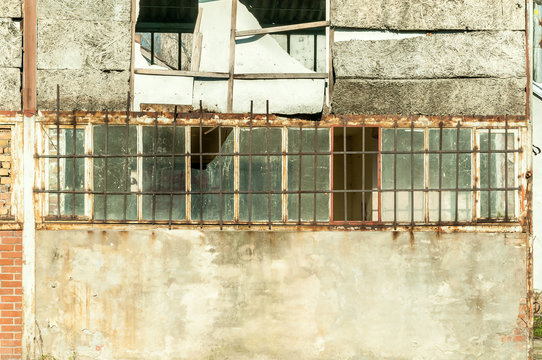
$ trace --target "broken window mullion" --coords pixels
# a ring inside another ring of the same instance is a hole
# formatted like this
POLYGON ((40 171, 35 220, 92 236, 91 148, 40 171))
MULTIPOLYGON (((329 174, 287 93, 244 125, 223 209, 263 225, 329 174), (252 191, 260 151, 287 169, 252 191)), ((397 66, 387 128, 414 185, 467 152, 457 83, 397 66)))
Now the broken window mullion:
POLYGON ((508 129, 508 116, 505 116, 505 151, 504 155, 505 157, 504 161, 505 173, 505 219, 507 222, 509 218, 508 205, 508 129))
POLYGON ((143 152, 143 125, 137 125, 137 138, 136 143, 138 156, 137 157, 137 178, 138 176, 137 185, 138 190, 137 199, 137 217, 139 221, 143 221, 143 195, 141 194, 143 191, 143 158, 141 155, 143 152))
POLYGON ((270 153, 270 143, 269 134, 270 130, 269 109, 269 99, 266 102, 266 143, 267 157, 267 182, 268 194, 267 198, 268 206, 268 225, 270 231, 272 228, 271 204, 271 176, 270 153))
MULTIPOLYGON (((460 132, 461 122, 457 122, 456 139, 456 181, 455 186, 456 184, 455 195, 455 221, 456 225, 458 223, 459 215, 458 216, 459 208, 459 204, 458 206, 459 198, 459 168, 460 160, 459 162, 460 152, 459 154, 460 148, 460 132)), ((474 194, 471 194, 470 198, 472 198, 474 194)))
POLYGON ((192 160, 191 147, 191 126, 185 126, 184 129, 185 146, 184 150, 186 154, 185 161, 185 190, 187 194, 185 196, 185 208, 186 220, 191 223, 192 217, 191 211, 192 205, 192 193, 191 164, 192 160))
MULTIPOLYGON (((85 189, 89 191, 94 191, 94 160, 92 157, 84 158, 85 166, 85 189)), ((91 155, 94 153, 93 140, 93 125, 89 122, 86 127, 85 132, 85 145, 84 143, 85 150, 85 154, 91 155)), ((90 219, 92 224, 94 222, 94 194, 85 194, 85 213, 90 219)))
POLYGON ((430 221, 430 194, 429 190, 430 186, 430 165, 429 156, 430 158, 429 151, 429 130, 428 127, 424 128, 424 152, 425 150, 424 159, 424 190, 425 188, 424 197, 424 221, 429 224, 430 221))
POLYGON ((299 126, 299 134, 300 132, 299 141, 299 147, 298 151, 299 157, 298 180, 298 225, 302 224, 301 223, 301 214, 302 198, 301 194, 302 186, 302 155, 301 155, 303 147, 303 126, 302 122, 299 126))
POLYGON ((248 192, 248 225, 250 228, 252 221, 252 162, 253 128, 253 102, 251 99, 250 106, 249 132, 249 169, 248 192))
MULTIPOLYGON (((411 227, 414 227, 414 171, 414 123, 412 117, 410 120, 410 175, 411 189, 410 193, 411 209, 411 227)), ((439 203, 439 207, 440 209, 440 205, 439 203)))
MULTIPOLYGON (((124 179, 125 191, 127 192, 129 188, 130 184, 130 174, 128 170, 128 154, 130 153, 129 148, 130 148, 129 139, 129 133, 130 111, 130 93, 128 93, 127 109, 126 113, 125 130, 125 143, 126 149, 125 147, 126 152, 124 160, 124 179)), ((123 197, 123 221, 126 221, 127 217, 127 197, 126 193, 123 197)))
POLYGON ((220 228, 222 231, 223 227, 223 181, 222 176, 223 178, 222 167, 222 154, 221 156, 222 148, 222 128, 220 122, 218 125, 218 148, 219 156, 218 154, 219 160, 219 174, 218 172, 219 180, 219 218, 220 228))
POLYGON ((288 193, 287 195, 288 187, 288 156, 292 155, 287 155, 288 143, 288 128, 285 126, 281 128, 282 130, 282 138, 281 136, 282 144, 282 153, 283 151, 282 160, 282 219, 283 223, 288 223, 288 193))
MULTIPOLYGON (((438 194, 439 198, 438 199, 438 221, 439 227, 442 223, 442 165, 443 157, 442 153, 443 147, 443 124, 441 121, 439 124, 439 177, 438 194)), ((458 176, 459 168, 457 165, 456 170, 456 179, 458 176)))
POLYGON ((313 175, 314 179, 313 180, 314 184, 313 189, 314 189, 313 202, 313 224, 317 223, 317 179, 318 157, 318 128, 319 122, 315 120, 314 139, 314 148, 315 152, 314 157, 314 171, 313 175))
POLYGON ((177 115, 177 106, 175 106, 174 111, 173 127, 172 136, 172 146, 171 165, 170 180, 169 178, 170 184, 170 199, 169 203, 168 222, 169 228, 171 229, 172 222, 173 208, 173 187, 175 167, 176 140, 177 115))

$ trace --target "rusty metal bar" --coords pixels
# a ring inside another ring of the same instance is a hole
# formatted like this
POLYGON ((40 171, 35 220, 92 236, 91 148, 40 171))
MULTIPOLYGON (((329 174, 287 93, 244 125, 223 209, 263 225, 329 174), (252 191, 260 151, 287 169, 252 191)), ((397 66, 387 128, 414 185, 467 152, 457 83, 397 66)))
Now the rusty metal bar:
MULTIPOLYGON (((442 224, 442 168, 443 156, 442 152, 443 148, 443 124, 441 121, 439 124, 439 177, 438 196, 439 194, 438 205, 439 208, 438 213, 438 224, 442 224)), ((458 173, 459 168, 456 168, 456 173, 458 173)))
MULTIPOLYGON (((504 161, 505 171, 505 189, 509 188, 508 187, 508 116, 505 116, 505 157, 504 161)), ((505 220, 509 220, 508 201, 508 190, 505 190, 505 220)))
MULTIPOLYGON (((223 226, 223 184, 222 175, 223 177, 222 168, 222 155, 218 155, 219 161, 219 216, 220 230, 222 230, 223 226)), ((221 137, 222 137, 221 125, 219 123, 218 128, 218 143, 219 153, 221 153, 222 149, 222 141, 221 137)))
MULTIPOLYGON (((302 195, 302 155, 299 155, 299 159, 298 180, 298 224, 302 223, 301 222, 301 218, 302 195)), ((299 127, 299 151, 302 152, 303 146, 303 124, 300 124, 299 127)))
POLYGON ((200 111, 199 134, 199 156, 200 160, 199 165, 200 165, 199 178, 199 185, 200 207, 200 226, 203 227, 203 143, 202 145, 203 137, 203 114, 202 99, 199 103, 200 105, 200 111))
POLYGON ((177 106, 175 106, 174 111, 173 131, 172 138, 172 148, 171 161, 172 163, 170 177, 170 191, 169 214, 169 221, 168 225, 171 230, 172 221, 173 201, 173 185, 174 179, 175 163, 176 137, 177 115, 177 106))
MULTIPOLYGON (((343 153, 344 151, 343 160, 343 188, 344 190, 348 189, 347 176, 347 153, 346 155, 347 149, 347 122, 345 118, 343 121, 343 153)), ((348 199, 346 191, 343 196, 344 204, 344 224, 347 225, 348 223, 348 199)))
POLYGON ((266 138, 267 160, 267 178, 268 192, 267 196, 268 208, 268 226, 270 231, 272 228, 272 221, 271 198, 271 177, 270 154, 270 141, 269 134, 270 130, 269 109, 269 100, 266 100, 266 138))
MULTIPOLYGON (((106 223, 107 221, 107 180, 109 175, 108 170, 108 158, 106 157, 104 161, 105 162, 104 175, 104 185, 103 183, 104 189, 103 188, 104 203, 103 207, 104 213, 104 217, 103 222, 106 223)), ((104 153, 107 154, 108 152, 109 126, 109 115, 107 110, 106 109, 105 122, 105 136, 104 153)))
MULTIPOLYGON (((366 173, 365 169, 366 165, 366 124, 365 125, 366 120, 364 116, 362 119, 362 190, 365 191, 366 189, 366 184, 365 177, 366 173)), ((362 224, 365 225, 366 221, 366 193, 362 191, 362 224)), ((377 171, 381 171, 380 169, 377 171)))
POLYGON ((393 191, 394 197, 394 218, 393 222, 394 230, 398 229, 397 228, 397 152, 396 154, 397 148, 397 121, 395 121, 394 126, 394 152, 395 150, 394 157, 394 189, 393 187, 394 193, 393 191))
MULTIPOLYGON (((72 155, 76 155, 76 116, 74 111, 73 118, 73 126, 72 130, 73 134, 72 138, 73 144, 73 150, 72 155)), ((74 156, 72 159, 72 190, 75 191, 76 185, 76 178, 75 174, 76 170, 76 163, 75 165, 76 160, 74 156)), ((75 208, 76 204, 75 197, 76 197, 74 192, 72 195, 72 217, 76 218, 75 217, 75 208)))
MULTIPOLYGON (((315 131, 314 140, 314 146, 315 152, 314 159, 313 186, 314 193, 313 198, 313 223, 317 223, 317 192, 316 194, 317 188, 317 172, 318 164, 317 159, 318 155, 318 119, 315 124, 315 126, 314 133, 315 131)), ((315 56, 316 58, 316 54, 315 52, 315 56)))
MULTIPOLYGON (((56 102, 57 112, 56 135, 56 144, 57 150, 56 148, 57 160, 57 190, 61 191, 60 184, 60 159, 58 155, 60 154, 60 85, 57 84, 57 97, 56 102)), ((57 217, 59 218, 61 217, 60 200, 60 192, 57 195, 57 217)))
MULTIPOLYGON (((360 155, 364 154, 369 155, 395 155, 410 155, 411 151, 368 151, 364 152, 360 151, 336 151, 316 152, 312 151, 296 152, 295 155, 300 154, 304 156, 319 155, 360 155)), ((135 153, 131 154, 110 154, 98 155, 94 154, 84 155, 76 155, 75 158, 113 158, 136 157, 154 157, 154 154, 148 154, 135 153)), ((225 152, 221 153, 215 152, 203 152, 203 156, 216 156, 220 155, 227 156, 249 156, 250 152, 225 152)), ((458 152, 455 150, 443 150, 442 154, 485 154, 490 153, 487 151, 474 149, 471 151, 461 150, 458 152)), ((50 158, 55 159, 58 157, 62 159, 65 158, 72 158, 72 155, 36 155, 35 158, 44 159, 50 158)), ((434 154, 438 154, 440 151, 433 151, 417 151, 411 152, 415 155, 434 154)), ((270 152, 270 156, 276 156, 291 155, 291 153, 285 152, 270 152)), ((490 152, 493 154, 504 154, 505 150, 498 150, 494 149, 490 152)), ((522 153, 522 149, 510 149, 507 153, 522 153)), ((187 157, 191 155, 185 153, 175 153, 176 157, 187 157)), ((156 154, 156 157, 170 157, 172 154, 156 154)))
POLYGON ((414 124, 411 118, 410 139, 410 152, 411 150, 410 157, 410 175, 411 189, 410 193, 411 209, 411 226, 414 227, 414 156, 413 152, 414 150, 414 124))
MULTIPOLYGON (((457 123, 456 140, 456 176, 455 197, 455 223, 458 223, 458 214, 459 208, 458 204, 459 200, 459 168, 460 160, 459 162, 460 152, 460 129, 461 123, 459 122, 457 123)), ((472 145, 471 148, 472 150, 472 145)), ((474 197, 474 192, 473 195, 474 197)))
POLYGON ((487 203, 488 207, 488 219, 491 219, 491 193, 492 195, 491 188, 491 148, 492 150, 491 141, 491 129, 488 129, 488 159, 487 163, 488 169, 487 168, 488 181, 488 189, 489 187, 487 203))
POLYGON ((252 162, 252 156, 253 134, 253 102, 251 99, 250 105, 250 109, 249 130, 249 171, 248 194, 248 222, 250 227, 252 220, 252 162))
MULTIPOLYGON (((125 149, 127 155, 130 151, 129 152, 130 145, 129 140, 129 136, 130 106, 131 104, 130 93, 128 93, 127 106, 126 116, 125 133, 125 144, 126 148, 125 149)), ((128 157, 124 157, 124 161, 125 186, 125 190, 127 193, 130 180, 130 175, 128 165, 128 157)), ((126 220, 127 216, 127 196, 129 195, 124 195, 123 200, 123 220, 126 220)))
POLYGON ((158 133, 158 113, 155 113, 154 133, 153 138, 153 155, 154 153, 153 162, 153 167, 152 186, 153 190, 152 201, 152 222, 155 223, 156 219, 156 194, 157 188, 156 190, 157 174, 157 159, 156 155, 157 151, 158 133))

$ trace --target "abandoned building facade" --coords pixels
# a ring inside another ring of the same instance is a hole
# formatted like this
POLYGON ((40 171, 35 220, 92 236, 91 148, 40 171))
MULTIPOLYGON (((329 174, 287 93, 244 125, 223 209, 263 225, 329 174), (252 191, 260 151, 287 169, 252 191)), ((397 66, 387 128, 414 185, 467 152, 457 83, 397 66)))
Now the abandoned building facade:
POLYGON ((531 117, 530 92, 532 1, 516 0, 298 0, 0 0, 0 359, 191 359, 529 359, 531 351, 532 327, 531 117))

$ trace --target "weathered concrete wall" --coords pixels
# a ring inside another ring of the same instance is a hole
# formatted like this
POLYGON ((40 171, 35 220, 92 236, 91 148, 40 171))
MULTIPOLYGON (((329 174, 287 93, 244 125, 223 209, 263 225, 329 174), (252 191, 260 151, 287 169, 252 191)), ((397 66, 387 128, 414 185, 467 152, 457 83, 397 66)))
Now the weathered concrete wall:
POLYGON ((38 52, 37 57, 38 73, 37 77, 38 99, 38 107, 42 110, 53 110, 56 106, 56 85, 59 84, 65 95, 61 97, 61 110, 124 110, 129 89, 129 74, 131 59, 131 27, 130 16, 131 0, 111 1, 59 0, 38 0, 38 52))
POLYGON ((20 73, 22 65, 22 38, 21 23, 15 19, 21 17, 21 4, 20 0, 3 0, 0 4, 0 110, 16 111, 21 109, 21 75, 20 73))
POLYGON ((340 78, 418 79, 470 77, 489 77, 494 78, 525 77, 526 69, 525 32, 516 31, 506 31, 504 32, 473 32, 458 34, 436 34, 429 36, 398 40, 374 41, 352 41, 338 42, 333 46, 334 66, 336 76, 340 78))
POLYGON ((519 318, 525 315, 526 277, 526 237, 520 234, 469 234, 338 232, 146 231, 83 231, 37 231, 36 317, 43 341, 43 351, 63 360, 75 352, 79 358, 122 359, 307 359, 526 359, 526 328, 519 318))
POLYGON ((383 115, 396 114, 457 115, 511 115, 524 114, 526 101, 525 89, 526 84, 524 79, 430 79, 398 80, 346 79, 338 80, 334 88, 333 103, 333 112, 341 114, 379 114, 383 115))
POLYGON ((332 26, 351 28, 354 40, 336 42, 333 46, 333 62, 336 78, 335 90, 332 100, 332 113, 343 114, 435 115, 525 115, 527 73, 525 23, 525 6, 523 1, 513 0, 406 1, 332 0, 332 26), (396 36, 383 40, 374 40, 374 30, 384 33, 391 29, 396 30, 396 36), (373 33, 366 31, 373 28, 373 33), (462 30, 479 30, 466 32, 462 30))
POLYGON ((521 0, 466 0, 444 1, 407 0, 331 0, 331 21, 333 26, 340 27, 381 29, 412 30, 525 30, 525 2, 521 0))

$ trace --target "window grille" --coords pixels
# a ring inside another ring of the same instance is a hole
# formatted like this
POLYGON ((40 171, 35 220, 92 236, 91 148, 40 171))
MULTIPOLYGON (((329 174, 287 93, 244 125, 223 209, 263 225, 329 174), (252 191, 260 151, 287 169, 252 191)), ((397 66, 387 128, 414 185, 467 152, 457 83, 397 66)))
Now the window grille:
POLYGON ((387 228, 444 225, 462 225, 480 223, 518 223, 521 210, 521 125, 509 126, 508 118, 503 118, 499 126, 464 125, 461 121, 442 123, 399 120, 367 124, 364 117, 336 122, 297 120, 271 122, 269 114, 255 121, 251 112, 246 119, 232 122, 210 121, 200 110, 199 120, 187 121, 175 112, 173 120, 165 123, 156 113, 150 122, 133 119, 128 111, 124 123, 111 122, 107 111, 103 122, 78 123, 74 116, 71 124, 61 121, 58 112, 56 123, 43 125, 44 150, 37 155, 46 173, 41 187, 35 191, 43 195, 44 220, 51 221, 207 226, 318 226, 373 228, 387 228))

